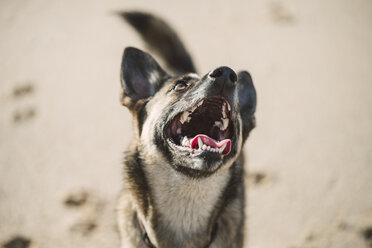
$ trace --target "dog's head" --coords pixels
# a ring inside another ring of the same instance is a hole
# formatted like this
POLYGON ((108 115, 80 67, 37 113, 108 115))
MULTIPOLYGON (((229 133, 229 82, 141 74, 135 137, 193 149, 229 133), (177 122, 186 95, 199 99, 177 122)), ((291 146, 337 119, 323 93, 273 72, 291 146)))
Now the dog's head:
POLYGON ((135 48, 126 48, 123 57, 121 71, 121 83, 123 88, 122 99, 122 104, 128 107, 134 116, 136 133, 142 151, 154 161, 167 161, 174 169, 193 177, 210 175, 222 167, 228 168, 236 160, 249 133, 255 126, 256 93, 249 72, 242 71, 237 74, 231 69, 227 67, 220 67, 213 70, 202 77, 192 73, 174 77, 165 72, 149 54, 135 48))

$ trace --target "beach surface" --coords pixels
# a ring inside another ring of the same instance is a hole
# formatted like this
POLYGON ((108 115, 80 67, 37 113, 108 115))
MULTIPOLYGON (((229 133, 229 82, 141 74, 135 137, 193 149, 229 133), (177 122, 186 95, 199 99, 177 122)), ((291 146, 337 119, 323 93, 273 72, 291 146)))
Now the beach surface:
POLYGON ((372 246, 372 0, 295 1, 291 0, 213 1, 133 1, 14 0, 0 2, 0 244, 6 248, 58 248, 71 247, 86 248, 119 247, 120 243, 116 225, 116 203, 122 184, 122 168, 123 152, 134 135, 130 112, 119 103, 120 86, 119 75, 122 52, 128 45, 147 50, 136 33, 114 13, 125 10, 143 10, 162 16, 177 30, 192 55, 201 75, 221 65, 226 65, 236 70, 247 70, 252 74, 258 97, 256 117, 258 126, 252 132, 245 146, 247 158, 247 203, 246 248, 367 248, 372 246))

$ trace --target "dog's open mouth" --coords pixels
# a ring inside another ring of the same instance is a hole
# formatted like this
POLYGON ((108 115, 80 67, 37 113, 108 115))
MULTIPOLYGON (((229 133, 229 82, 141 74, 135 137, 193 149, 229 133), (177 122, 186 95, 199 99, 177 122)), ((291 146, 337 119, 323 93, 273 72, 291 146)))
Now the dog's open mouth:
POLYGON ((168 126, 166 130, 173 143, 180 147, 190 149, 190 153, 205 152, 215 153, 223 155, 228 155, 231 150, 231 135, 233 128, 233 124, 230 118, 230 105, 223 97, 208 97, 201 101, 191 108, 177 115, 168 126))

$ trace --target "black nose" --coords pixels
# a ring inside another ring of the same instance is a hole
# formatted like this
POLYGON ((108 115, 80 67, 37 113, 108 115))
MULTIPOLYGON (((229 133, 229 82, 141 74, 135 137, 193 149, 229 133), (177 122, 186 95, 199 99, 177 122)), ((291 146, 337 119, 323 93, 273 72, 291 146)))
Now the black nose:
POLYGON ((217 68, 211 72, 209 73, 209 77, 217 79, 222 80, 229 83, 235 83, 237 80, 237 75, 231 68, 224 66, 217 68))

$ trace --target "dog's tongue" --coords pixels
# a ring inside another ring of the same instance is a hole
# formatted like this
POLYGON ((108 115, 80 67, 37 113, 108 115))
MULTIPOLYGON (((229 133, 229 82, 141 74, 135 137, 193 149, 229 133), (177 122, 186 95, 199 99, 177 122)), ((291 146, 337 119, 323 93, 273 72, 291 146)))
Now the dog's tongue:
POLYGON ((213 139, 206 135, 198 134, 200 135, 196 135, 191 141, 191 148, 195 149, 194 148, 200 143, 198 143, 198 139, 201 139, 202 143, 213 148, 222 148, 220 147, 226 146, 225 147, 222 153, 223 155, 227 155, 230 153, 231 149, 231 140, 229 139, 225 139, 221 141, 217 142, 213 139))

